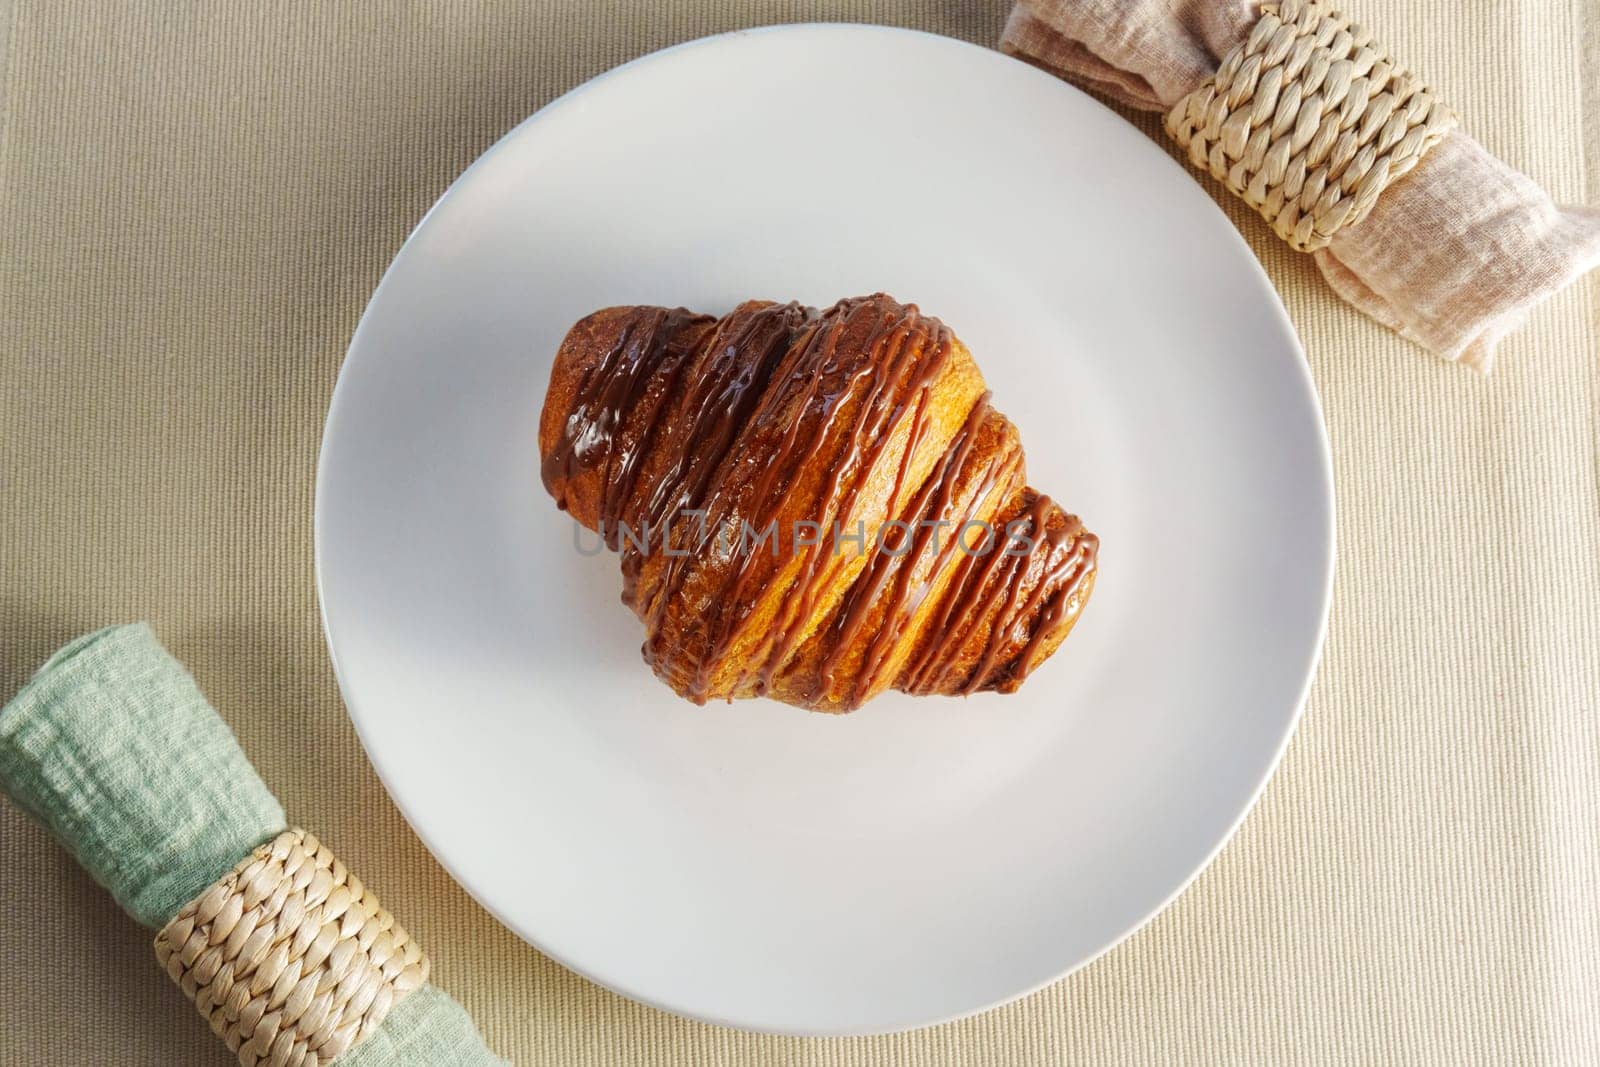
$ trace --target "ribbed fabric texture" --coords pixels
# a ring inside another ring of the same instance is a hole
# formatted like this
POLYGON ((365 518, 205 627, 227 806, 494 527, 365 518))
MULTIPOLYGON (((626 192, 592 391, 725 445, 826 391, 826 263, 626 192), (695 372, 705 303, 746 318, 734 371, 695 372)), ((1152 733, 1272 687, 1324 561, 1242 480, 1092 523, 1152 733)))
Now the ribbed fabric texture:
MULTIPOLYGON (((148 624, 109 627, 71 642, 51 658, 0 713, 0 789, 46 826, 78 861, 140 924, 157 929, 260 844, 285 828, 284 812, 184 668, 167 653, 148 624)), ((338 1061, 356 1067, 489 1067, 503 1062, 487 1050, 460 1004, 429 984, 400 1000, 371 1037, 338 1061)), ((25 923, 26 917, 10 906, 0 916, 2 923, 25 923)), ((151 981, 164 981, 151 954, 151 981)))
POLYGON ((286 828, 284 812, 184 669, 166 653, 148 624, 109 627, 76 640, 57 653, 0 713, 0 789, 47 826, 78 861, 140 924, 157 929, 258 845, 286 828))

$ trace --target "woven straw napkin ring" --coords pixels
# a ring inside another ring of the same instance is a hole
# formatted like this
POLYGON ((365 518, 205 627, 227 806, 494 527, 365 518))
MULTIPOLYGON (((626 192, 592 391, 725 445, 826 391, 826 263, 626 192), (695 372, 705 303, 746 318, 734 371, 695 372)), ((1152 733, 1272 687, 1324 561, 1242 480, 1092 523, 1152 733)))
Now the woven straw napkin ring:
POLYGON ((1192 164, 1210 173, 1258 211, 1298 251, 1312 251, 1326 246, 1335 233, 1364 219, 1386 187, 1410 171, 1455 124, 1457 118, 1417 79, 1399 68, 1365 28, 1311 0, 1282 0, 1264 5, 1248 39, 1225 56, 1216 74, 1175 105, 1166 119, 1166 131, 1188 151, 1192 164))
POLYGON ((314 835, 292 828, 264 845, 187 906, 156 936, 155 949, 160 962, 245 1067, 317 1067, 328 1063, 375 1031, 394 1003, 427 981, 430 964, 422 951, 375 898, 314 835))

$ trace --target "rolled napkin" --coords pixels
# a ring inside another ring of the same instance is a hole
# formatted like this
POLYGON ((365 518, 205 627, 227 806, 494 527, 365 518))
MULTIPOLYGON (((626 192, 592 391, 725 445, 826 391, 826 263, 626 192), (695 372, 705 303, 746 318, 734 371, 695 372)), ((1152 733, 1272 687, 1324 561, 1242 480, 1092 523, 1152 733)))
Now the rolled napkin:
POLYGON ((288 828, 283 811, 185 669, 164 650, 148 624, 116 626, 82 637, 58 651, 0 712, 0 789, 47 827, 137 922, 160 930, 156 949, 162 963, 245 1065, 379 1067, 425 1064, 483 1067, 504 1062, 489 1052, 460 1004, 426 981, 426 959, 371 894, 313 836, 288 828))
POLYGON ((1444 358, 1488 370, 1497 342, 1547 297, 1600 263, 1600 209, 1556 206, 1542 187, 1497 159, 1454 123, 1454 116, 1363 29, 1316 0, 1018 0, 1003 34, 1002 49, 1133 108, 1168 112, 1167 131, 1189 150, 1190 159, 1256 207, 1291 244, 1309 251, 1329 284, 1347 303, 1444 358))

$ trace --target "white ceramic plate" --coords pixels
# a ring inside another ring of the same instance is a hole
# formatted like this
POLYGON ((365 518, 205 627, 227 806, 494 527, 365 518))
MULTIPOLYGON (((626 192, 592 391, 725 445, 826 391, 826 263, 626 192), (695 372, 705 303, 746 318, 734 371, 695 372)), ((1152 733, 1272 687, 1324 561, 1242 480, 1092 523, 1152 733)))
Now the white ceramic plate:
POLYGON ((373 298, 344 364, 327 425, 317 490, 317 559, 325 622, 343 692, 370 757, 413 826, 453 875, 505 924, 566 965, 628 996, 685 1014, 745 1028, 812 1034, 888 1032, 992 1007, 1059 977, 1125 937, 1175 895, 1223 843, 1255 798, 1289 738, 1321 645, 1332 571, 1331 468, 1315 395, 1286 315, 1246 247, 1194 180, 1114 113, 1045 74, 990 51, 930 35, 868 27, 811 25, 725 35, 651 55, 583 86, 517 127, 458 180, 404 246, 373 298), (1080 513, 1103 540, 1100 579, 1081 625, 1017 695, 919 699, 890 694, 849 717, 823 717, 764 700, 697 708, 674 697, 640 661, 641 626, 621 603, 616 559, 584 555, 538 480, 535 426, 554 350, 572 322, 598 306, 648 302, 720 313, 748 297, 817 303, 882 289, 945 319, 969 345, 1026 445, 1031 481, 1080 513))

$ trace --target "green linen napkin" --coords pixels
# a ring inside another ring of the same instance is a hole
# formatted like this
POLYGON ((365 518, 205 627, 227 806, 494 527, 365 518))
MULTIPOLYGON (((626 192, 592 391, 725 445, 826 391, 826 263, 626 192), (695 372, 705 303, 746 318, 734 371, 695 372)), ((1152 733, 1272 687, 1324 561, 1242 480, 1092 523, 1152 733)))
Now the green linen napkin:
MULTIPOLYGON (((77 639, 55 654, 0 712, 0 789, 53 832, 86 870, 142 925, 160 929, 189 901, 229 871, 252 850, 286 828, 285 814, 185 669, 166 652, 147 623, 111 627, 77 639)), ((426 985, 399 1000, 372 1035, 337 1059, 340 1067, 413 1067, 419 1065, 486 1067, 504 1063, 487 1049, 461 1005, 435 987, 426 985)))

